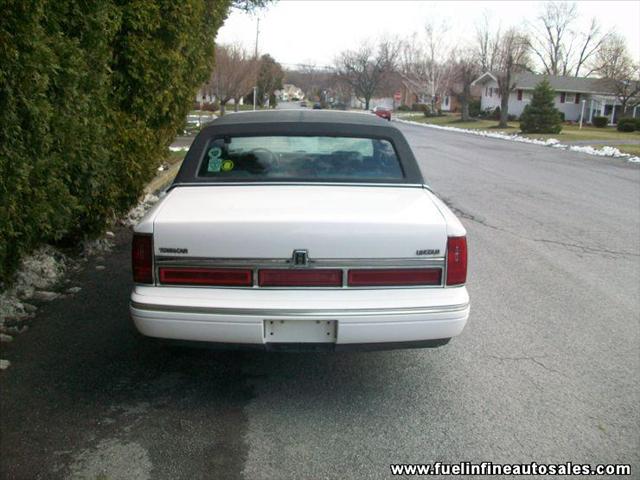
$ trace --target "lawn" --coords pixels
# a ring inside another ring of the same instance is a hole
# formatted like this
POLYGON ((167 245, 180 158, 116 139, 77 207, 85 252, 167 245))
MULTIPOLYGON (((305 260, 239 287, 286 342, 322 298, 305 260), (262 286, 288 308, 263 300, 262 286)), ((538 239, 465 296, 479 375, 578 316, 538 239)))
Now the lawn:
POLYGON ((564 124, 562 131, 558 134, 522 134, 531 138, 557 138, 561 143, 565 141, 569 142, 574 141, 611 141, 640 140, 640 132, 619 132, 613 127, 598 128, 588 125, 583 125, 581 130, 578 125, 572 124, 564 124))
POLYGON ((519 130, 519 122, 508 122, 509 128, 498 128, 498 122, 495 120, 490 120, 480 119, 467 122, 462 122, 458 115, 445 115, 437 117, 426 117, 420 113, 399 116, 399 118, 418 122, 466 129, 495 130, 500 131, 519 130))
MULTIPOLYGON (((555 138, 561 142, 584 141, 611 141, 640 140, 640 132, 618 132, 614 127, 598 128, 585 124, 581 130, 578 125, 572 124, 564 124, 561 132, 557 134, 520 134, 527 137, 540 139, 555 138)), ((503 131, 507 133, 520 133, 518 121, 508 123, 508 129, 502 129, 497 126, 498 122, 495 120, 488 120, 480 119, 468 122, 462 122, 458 115, 445 115, 438 117, 425 117, 421 114, 406 114, 398 117, 422 123, 455 127, 465 129, 478 129, 503 131)), ((624 145, 633 147, 636 145, 624 145)))

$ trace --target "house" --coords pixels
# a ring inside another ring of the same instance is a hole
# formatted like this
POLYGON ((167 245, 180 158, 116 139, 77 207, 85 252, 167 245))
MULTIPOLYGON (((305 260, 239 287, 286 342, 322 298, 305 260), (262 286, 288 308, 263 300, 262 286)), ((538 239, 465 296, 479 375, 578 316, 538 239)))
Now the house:
POLYGON ((276 95, 283 101, 296 100, 300 100, 304 99, 305 95, 301 89, 292 84, 284 84, 282 90, 276 90, 276 95))
MULTIPOLYGON (((457 92, 461 92, 463 88, 461 84, 455 83, 453 86, 443 91, 442 95, 440 97, 440 110, 444 112, 461 112, 462 106, 457 92)), ((475 85, 470 88, 470 100, 477 100, 481 98, 481 86, 475 85)))
MULTIPOLYGON (((555 105, 558 110, 563 113, 566 121, 579 121, 582 114, 584 122, 591 123, 593 116, 608 116, 610 124, 615 124, 622 112, 620 102, 615 93, 614 83, 610 80, 594 78, 541 75, 528 72, 523 72, 515 75, 515 88, 509 96, 508 113, 514 115, 519 116, 531 100, 532 92, 536 85, 546 78, 556 93, 555 100, 555 105)), ((474 85, 481 87, 481 110, 492 110, 500 106, 501 102, 496 75, 490 72, 486 72, 474 81, 474 85)), ((640 116, 640 109, 635 107, 626 115, 640 116)))
POLYGON ((428 92, 428 87, 427 83, 415 78, 411 78, 400 73, 401 93, 401 104, 404 105, 411 106, 414 104, 424 104, 431 103, 431 96, 428 92))

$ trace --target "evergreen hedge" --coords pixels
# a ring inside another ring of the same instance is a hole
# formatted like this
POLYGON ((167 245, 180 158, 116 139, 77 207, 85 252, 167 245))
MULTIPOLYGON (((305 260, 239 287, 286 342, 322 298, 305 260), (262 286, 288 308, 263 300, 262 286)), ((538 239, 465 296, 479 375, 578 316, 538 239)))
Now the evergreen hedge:
POLYGON ((617 130, 621 132, 632 132, 636 131, 638 126, 640 123, 640 119, 636 119, 631 117, 626 117, 618 119, 617 124, 617 130))
POLYGON ((592 125, 597 128, 603 128, 607 127, 609 120, 609 118, 605 116, 594 116, 592 119, 592 125))
POLYGON ((213 64, 214 39, 227 14, 231 0, 141 0, 134 2, 111 0, 4 0, 0 23, 0 282, 8 281, 23 255, 42 242, 70 242, 102 232, 109 219, 126 211, 135 203, 190 109, 197 89, 207 78, 213 64))
POLYGON ((551 133, 558 134, 562 129, 562 116, 560 111, 555 108, 554 101, 555 93, 546 79, 544 79, 534 87, 531 101, 524 109, 520 117, 520 128, 523 133, 551 133))

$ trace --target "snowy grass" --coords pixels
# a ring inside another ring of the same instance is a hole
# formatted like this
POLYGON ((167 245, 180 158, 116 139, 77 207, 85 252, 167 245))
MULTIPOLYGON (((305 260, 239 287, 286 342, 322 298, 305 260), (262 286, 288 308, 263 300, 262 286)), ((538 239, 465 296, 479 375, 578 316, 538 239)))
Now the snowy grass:
POLYGON ((470 134, 483 137, 492 138, 531 144, 555 148, 597 156, 623 158, 632 163, 640 163, 640 157, 621 152, 618 148, 607 146, 597 149, 591 146, 573 146, 562 144, 555 138, 539 139, 531 138, 515 134, 507 134, 502 132, 482 130, 473 130, 442 125, 431 124, 427 123, 401 119, 396 119, 398 122, 421 126, 427 128, 431 128, 470 134))

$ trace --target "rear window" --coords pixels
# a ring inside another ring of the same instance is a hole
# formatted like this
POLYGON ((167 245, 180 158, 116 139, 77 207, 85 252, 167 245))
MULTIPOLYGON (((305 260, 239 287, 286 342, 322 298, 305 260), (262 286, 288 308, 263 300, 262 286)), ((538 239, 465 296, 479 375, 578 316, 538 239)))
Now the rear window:
POLYGON ((254 136, 226 137, 212 140, 206 150, 199 172, 199 176, 220 179, 294 179, 314 181, 369 181, 400 180, 404 178, 400 162, 391 142, 385 139, 320 136, 254 136))

